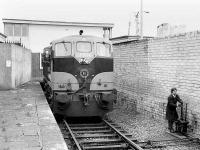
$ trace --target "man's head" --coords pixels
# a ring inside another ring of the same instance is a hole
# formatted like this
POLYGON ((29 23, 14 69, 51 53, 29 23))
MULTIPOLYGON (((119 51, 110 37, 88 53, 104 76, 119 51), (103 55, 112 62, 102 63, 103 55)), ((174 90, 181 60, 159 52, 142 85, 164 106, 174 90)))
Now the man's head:
POLYGON ((176 95, 177 89, 176 88, 172 88, 171 90, 171 94, 176 95))

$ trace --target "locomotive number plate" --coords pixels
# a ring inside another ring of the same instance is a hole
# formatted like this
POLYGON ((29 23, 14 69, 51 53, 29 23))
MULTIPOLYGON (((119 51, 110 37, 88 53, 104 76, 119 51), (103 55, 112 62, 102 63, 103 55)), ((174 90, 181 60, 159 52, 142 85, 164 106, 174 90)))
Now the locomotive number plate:
POLYGON ((89 76, 89 71, 86 69, 81 69, 80 72, 80 76, 83 78, 85 78, 89 76))

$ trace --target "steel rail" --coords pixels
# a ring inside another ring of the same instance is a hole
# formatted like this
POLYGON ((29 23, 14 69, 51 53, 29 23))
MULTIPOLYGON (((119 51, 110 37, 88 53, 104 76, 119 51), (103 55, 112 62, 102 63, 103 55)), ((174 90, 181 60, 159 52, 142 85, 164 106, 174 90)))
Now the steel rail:
POLYGON ((104 150, 105 149, 114 149, 121 148, 125 148, 128 146, 125 144, 120 144, 116 145, 112 145, 100 146, 91 146, 93 147, 88 146, 84 146, 83 149, 91 150, 95 150, 96 148, 96 150, 100 149, 104 150))
MULTIPOLYGON (((166 147, 179 146, 179 145, 183 146, 187 146, 189 145, 193 147, 195 143, 196 144, 199 144, 197 140, 197 138, 191 139, 186 138, 182 139, 178 139, 168 140, 152 141, 142 142, 137 142, 137 144, 141 147, 145 149, 152 148, 157 148, 166 147)), ((200 148, 200 145, 199 146, 200 148)))
POLYGON ((127 142, 129 143, 130 147, 131 147, 137 150, 143 150, 141 147, 129 139, 124 135, 121 133, 112 125, 107 121, 103 119, 102 121, 103 121, 109 126, 120 136, 127 142))
POLYGON ((70 128, 68 124, 64 119, 63 121, 70 133, 78 149, 78 150, 82 150, 82 149, 79 144, 80 143, 76 140, 75 136, 70 128))
MULTIPOLYGON (((76 136, 77 140, 79 138, 96 138, 109 137, 114 137, 119 136, 117 134, 113 135, 115 134, 105 134, 101 135, 97 134, 93 134, 91 135, 78 135, 76 136)), ((129 134, 124 134, 127 136, 132 136, 129 134)))

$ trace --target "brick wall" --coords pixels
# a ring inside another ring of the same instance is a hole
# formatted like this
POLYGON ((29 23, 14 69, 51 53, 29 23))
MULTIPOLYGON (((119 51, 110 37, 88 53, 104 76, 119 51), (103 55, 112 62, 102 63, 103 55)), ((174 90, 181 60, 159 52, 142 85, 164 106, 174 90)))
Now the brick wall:
POLYGON ((121 101, 119 101, 120 105, 120 107, 124 107, 133 110, 135 109, 136 104, 141 97, 145 97, 146 92, 147 88, 146 85, 147 77, 148 67, 147 42, 145 39, 144 41, 138 42, 131 42, 114 45, 114 83, 116 87, 116 88, 119 92, 118 96, 121 101))
POLYGON ((139 112, 145 113, 146 112, 155 117, 164 119, 167 100, 171 87, 176 87, 180 96, 184 102, 188 103, 188 116, 192 129, 195 134, 200 134, 200 60, 200 33, 196 32, 194 33, 189 33, 172 37, 161 38, 153 39, 149 41, 144 40, 140 41, 115 44, 114 47, 114 65, 115 85, 120 94, 118 94, 119 100, 119 106, 131 110, 135 109, 139 112))

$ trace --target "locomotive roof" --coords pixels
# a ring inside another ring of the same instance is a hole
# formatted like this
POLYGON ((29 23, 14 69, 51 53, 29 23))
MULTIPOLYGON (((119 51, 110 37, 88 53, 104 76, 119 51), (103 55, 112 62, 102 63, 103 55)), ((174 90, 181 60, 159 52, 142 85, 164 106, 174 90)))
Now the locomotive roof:
POLYGON ((72 41, 70 42, 75 41, 91 41, 102 42, 111 43, 111 41, 107 40, 107 39, 95 36, 87 35, 72 35, 70 36, 66 36, 62 38, 52 41, 51 44, 54 44, 62 42, 67 42, 72 41))

